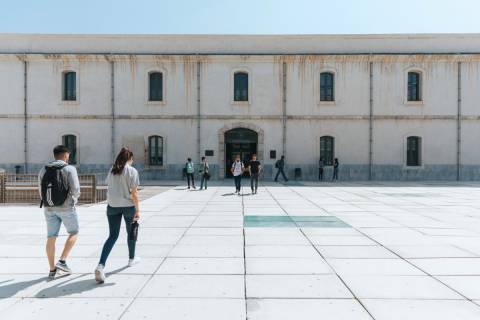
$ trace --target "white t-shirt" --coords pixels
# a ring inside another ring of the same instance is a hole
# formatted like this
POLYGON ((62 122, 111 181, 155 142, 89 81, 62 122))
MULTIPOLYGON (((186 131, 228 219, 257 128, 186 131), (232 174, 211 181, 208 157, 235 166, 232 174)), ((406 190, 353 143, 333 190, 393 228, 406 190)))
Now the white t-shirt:
POLYGON ((242 162, 240 161, 234 161, 232 165, 233 174, 234 176, 238 176, 242 174, 242 170, 244 169, 244 166, 242 162))

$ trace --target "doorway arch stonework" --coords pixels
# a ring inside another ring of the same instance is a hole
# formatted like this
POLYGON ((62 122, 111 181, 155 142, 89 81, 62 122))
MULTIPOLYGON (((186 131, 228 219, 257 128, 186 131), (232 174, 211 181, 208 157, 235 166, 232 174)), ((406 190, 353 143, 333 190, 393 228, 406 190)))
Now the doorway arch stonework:
POLYGON ((219 177, 221 179, 225 179, 225 133, 233 129, 240 128, 249 129, 254 131, 257 133, 258 137, 257 154, 258 160, 262 161, 264 158, 264 133, 263 129, 256 125, 250 123, 240 122, 235 123, 227 124, 218 131, 218 140, 219 144, 218 149, 219 177))

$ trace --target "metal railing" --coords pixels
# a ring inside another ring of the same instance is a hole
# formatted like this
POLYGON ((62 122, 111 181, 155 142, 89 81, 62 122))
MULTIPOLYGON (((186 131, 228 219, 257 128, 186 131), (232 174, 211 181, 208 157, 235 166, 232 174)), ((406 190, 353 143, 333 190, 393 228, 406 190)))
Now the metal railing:
MULTIPOLYGON (((40 199, 38 187, 38 176, 34 174, 9 174, 0 172, 0 204, 10 203, 11 204, 19 203, 28 204, 33 204, 40 203, 40 199)), ((81 195, 78 202, 84 204, 91 203, 96 203, 105 200, 106 196, 104 188, 98 188, 95 175, 79 175, 79 179, 81 191, 81 195)))

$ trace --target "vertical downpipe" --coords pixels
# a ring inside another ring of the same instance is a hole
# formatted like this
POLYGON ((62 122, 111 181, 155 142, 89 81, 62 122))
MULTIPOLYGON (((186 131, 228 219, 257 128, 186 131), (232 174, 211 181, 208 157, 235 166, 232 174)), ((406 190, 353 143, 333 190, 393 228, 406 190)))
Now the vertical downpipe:
POLYGON ((23 64, 24 62, 24 173, 28 173, 28 120, 28 99, 27 74, 28 64, 26 55, 25 54, 23 64))
POLYGON ((369 64, 369 167, 368 172, 369 176, 369 180, 372 180, 373 170, 373 62, 370 61, 369 64))
POLYGON ((115 82, 114 84, 115 78, 115 65, 112 56, 110 56, 110 66, 111 70, 110 74, 111 80, 111 152, 112 164, 115 160, 115 145, 116 141, 115 136, 115 82))
POLYGON ((282 153, 285 157, 286 159, 286 141, 287 119, 287 104, 286 106, 287 100, 287 95, 286 91, 287 87, 287 66, 286 62, 283 62, 282 73, 282 153))
POLYGON ((196 67, 197 71, 196 74, 197 90, 196 94, 197 98, 197 154, 198 160, 197 158, 198 163, 200 163, 201 157, 201 101, 200 94, 201 90, 200 83, 201 73, 200 75, 201 69, 201 63, 197 55, 197 63, 196 67))
POLYGON ((462 73, 461 74, 462 63, 458 61, 457 66, 457 78, 458 76, 457 83, 457 155, 456 159, 457 165, 457 181, 461 181, 461 148, 462 138, 461 125, 462 125, 461 121, 462 111, 461 113, 462 103, 462 85, 461 81, 462 73))

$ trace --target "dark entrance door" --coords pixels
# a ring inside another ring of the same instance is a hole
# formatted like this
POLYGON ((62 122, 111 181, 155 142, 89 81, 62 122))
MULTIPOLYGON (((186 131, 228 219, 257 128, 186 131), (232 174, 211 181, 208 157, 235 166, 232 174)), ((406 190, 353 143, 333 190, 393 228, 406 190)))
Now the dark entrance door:
POLYGON ((231 171, 231 167, 234 160, 237 155, 240 155, 241 161, 246 165, 251 158, 251 154, 257 153, 258 136, 256 132, 252 130, 243 128, 237 128, 226 132, 225 135, 225 170, 226 168, 225 177, 232 177, 231 171))

